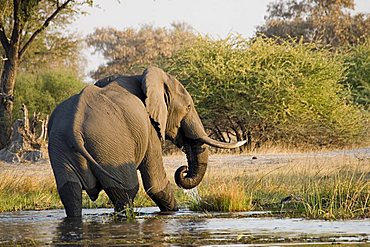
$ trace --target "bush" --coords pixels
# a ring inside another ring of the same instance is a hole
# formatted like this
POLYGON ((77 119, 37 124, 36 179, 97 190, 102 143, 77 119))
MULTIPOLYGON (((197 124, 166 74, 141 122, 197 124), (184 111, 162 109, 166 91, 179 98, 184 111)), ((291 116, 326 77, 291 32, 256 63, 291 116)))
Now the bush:
POLYGON ((163 67, 183 81, 193 98, 206 126, 214 137, 227 141, 233 140, 248 139, 250 147, 256 147, 268 143, 286 145, 339 146, 361 142, 365 140, 366 124, 368 117, 358 108, 351 104, 350 90, 340 83, 346 76, 346 65, 341 57, 318 47, 313 44, 306 44, 288 41, 283 42, 261 37, 248 41, 238 36, 231 36, 222 40, 212 40, 208 38, 201 38, 191 46, 178 52, 168 61, 163 61, 163 67))
POLYGON ((80 91, 85 85, 81 80, 74 72, 61 70, 57 70, 53 71, 46 71, 39 74, 25 73, 20 73, 17 77, 15 89, 15 102, 14 119, 18 118, 22 116, 21 108, 23 103, 26 105, 30 113, 39 112, 44 115, 49 115, 56 106, 59 103, 68 97, 80 91))
POLYGON ((347 75, 345 82, 350 85, 353 99, 354 103, 364 107, 365 109, 370 110, 370 38, 365 43, 357 46, 350 47, 349 51, 344 54, 344 58, 347 65, 348 66, 347 75))

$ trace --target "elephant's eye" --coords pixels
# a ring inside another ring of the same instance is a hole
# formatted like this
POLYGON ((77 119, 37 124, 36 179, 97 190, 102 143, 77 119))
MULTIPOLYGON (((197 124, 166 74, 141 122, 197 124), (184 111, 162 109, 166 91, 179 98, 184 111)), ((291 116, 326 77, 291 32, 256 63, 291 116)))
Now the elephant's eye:
POLYGON ((191 109, 191 104, 189 104, 186 109, 186 110, 188 113, 191 109))

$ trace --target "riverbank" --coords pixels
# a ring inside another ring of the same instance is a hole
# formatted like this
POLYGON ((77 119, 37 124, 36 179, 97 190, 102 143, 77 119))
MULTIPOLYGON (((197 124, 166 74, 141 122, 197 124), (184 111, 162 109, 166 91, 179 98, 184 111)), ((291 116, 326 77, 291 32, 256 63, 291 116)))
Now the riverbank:
MULTIPOLYGON (((174 186, 180 207, 188 208, 199 211, 219 211, 228 212, 258 210, 264 211, 271 210, 284 216, 298 216, 308 218, 336 219, 345 218, 359 218, 370 217, 370 147, 347 151, 316 152, 304 153, 276 153, 241 155, 210 155, 209 164, 204 180, 196 190, 184 191, 174 186)), ((0 164, 0 212, 8 211, 52 209, 63 208, 55 187, 54 179, 49 163, 45 161, 33 164, 0 164)), ((175 155, 164 157, 164 162, 169 179, 173 182, 173 174, 178 167, 186 164, 185 156, 175 155)), ((102 193, 96 202, 91 202, 85 194, 83 202, 85 208, 112 207, 106 195, 102 193)), ((141 189, 134 203, 135 207, 142 207, 154 205, 141 189)))

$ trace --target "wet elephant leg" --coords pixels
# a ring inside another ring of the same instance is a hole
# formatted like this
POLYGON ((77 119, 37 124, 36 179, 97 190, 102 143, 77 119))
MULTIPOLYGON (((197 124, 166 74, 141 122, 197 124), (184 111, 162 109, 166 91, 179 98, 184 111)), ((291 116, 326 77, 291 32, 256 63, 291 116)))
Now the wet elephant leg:
POLYGON ((82 188, 80 184, 81 183, 73 182, 67 182, 60 188, 58 188, 58 192, 62 202, 64 206, 67 217, 81 217, 82 213, 82 188))
POLYGON ((172 187, 170 183, 166 177, 165 171, 162 164, 159 168, 157 164, 154 169, 150 164, 146 165, 141 165, 139 169, 140 169, 141 174, 145 191, 146 191, 150 198, 154 201, 161 211, 177 211, 176 203, 172 187))
POLYGON ((116 184, 112 186, 108 186, 104 189, 106 193, 114 205, 116 210, 114 211, 119 212, 124 210, 126 206, 130 205, 134 199, 139 189, 139 184, 137 175, 136 166, 135 165, 127 164, 122 167, 122 180, 122 184, 116 184))
POLYGON ((126 189, 114 187, 110 187, 105 189, 105 191, 108 196, 114 205, 115 209, 116 212, 120 212, 124 210, 128 206, 132 203, 139 189, 139 188, 138 184, 135 188, 130 189, 126 189))
POLYGON ((58 192, 66 213, 67 217, 81 217, 82 213, 82 186, 78 176, 76 175, 76 171, 71 163, 71 161, 78 163, 73 154, 68 153, 68 149, 62 145, 59 151, 58 146, 51 143, 49 146, 49 154, 57 153, 55 150, 62 152, 62 155, 51 155, 50 159, 54 175, 56 182, 58 192), (69 159, 66 157, 74 157, 69 159))
POLYGON ((176 203, 172 187, 169 181, 166 176, 165 170, 163 164, 161 145, 160 141, 158 139, 158 143, 155 143, 149 146, 148 152, 145 158, 139 168, 145 190, 150 197, 157 205, 161 211, 177 211, 176 203))
POLYGON ((160 209, 163 212, 173 211, 177 211, 176 201, 175 200, 172 188, 170 183, 168 182, 164 189, 157 191, 154 188, 147 190, 147 192, 149 196, 156 204, 160 209))

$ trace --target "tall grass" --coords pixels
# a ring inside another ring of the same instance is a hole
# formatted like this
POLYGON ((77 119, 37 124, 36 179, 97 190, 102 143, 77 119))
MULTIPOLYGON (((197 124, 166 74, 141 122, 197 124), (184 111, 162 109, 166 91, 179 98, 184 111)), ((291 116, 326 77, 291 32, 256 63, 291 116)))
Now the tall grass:
POLYGON ((223 211, 272 210, 286 216, 300 216, 310 218, 316 218, 329 219, 370 217, 370 170, 369 161, 344 158, 340 159, 328 159, 307 159, 281 164, 253 166, 233 171, 225 169, 209 172, 205 180, 199 187, 199 198, 195 200, 189 197, 191 209, 205 211, 223 211))
POLYGON ((0 212, 6 211, 33 210, 52 209, 61 207, 61 203, 55 187, 55 184, 52 177, 49 176, 45 177, 40 177, 28 176, 20 170, 5 172, 1 173, 0 190, 0 212))
POLYGON ((347 168, 340 169, 331 176, 322 176, 317 179, 309 181, 308 183, 302 186, 303 204, 306 216, 313 218, 325 218, 330 219, 341 218, 370 217, 370 186, 369 173, 356 167, 355 171, 347 168))
MULTIPOLYGON (((41 175, 31 175, 20 168, 15 170, 0 172, 0 212, 10 211, 31 210, 39 210, 63 208, 62 204, 57 191, 55 181, 52 173, 40 176, 41 175)), ((87 194, 83 192, 82 204, 83 208, 94 208, 113 207, 113 206, 105 192, 101 192, 98 199, 95 201, 91 201, 87 194)), ((133 205, 135 207, 146 206, 150 206, 154 205, 143 189, 140 189, 133 205)))
POLYGON ((190 210, 203 211, 218 211, 225 212, 248 211, 252 209, 252 199, 251 195, 246 192, 244 183, 239 181, 231 180, 226 180, 218 184, 209 183, 200 187, 199 192, 200 197, 196 199, 191 200, 190 205, 190 210))

